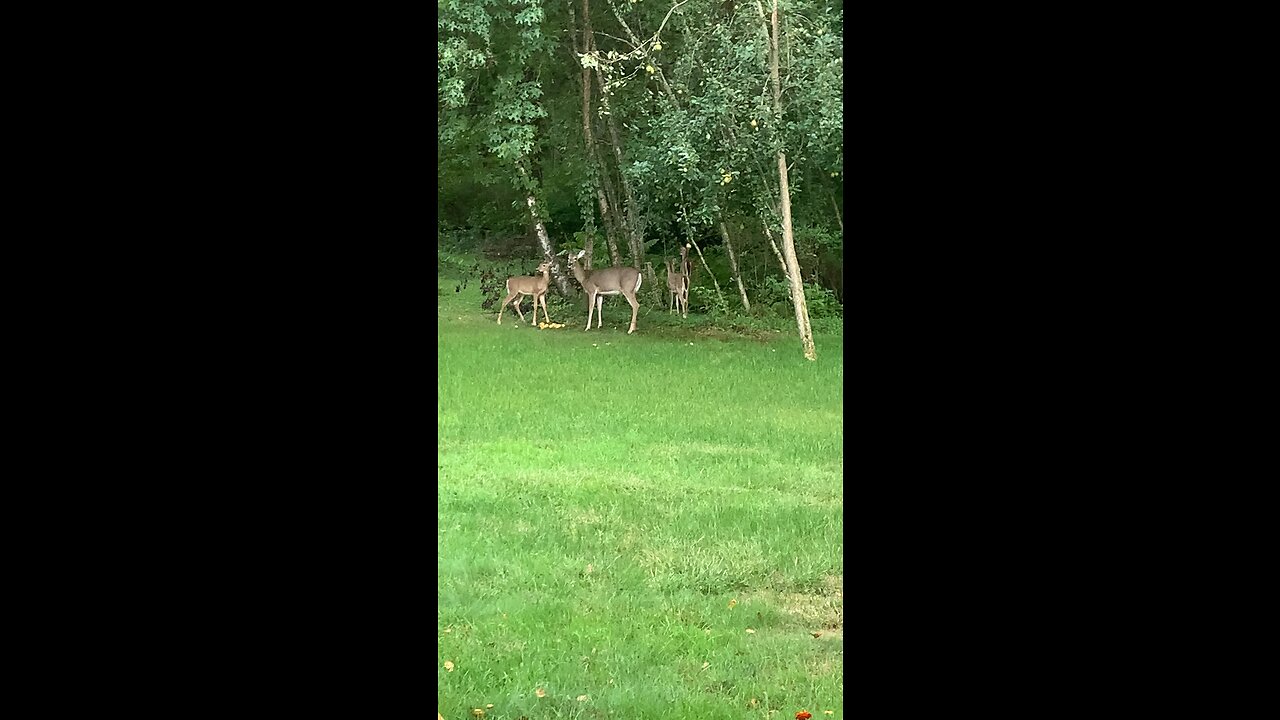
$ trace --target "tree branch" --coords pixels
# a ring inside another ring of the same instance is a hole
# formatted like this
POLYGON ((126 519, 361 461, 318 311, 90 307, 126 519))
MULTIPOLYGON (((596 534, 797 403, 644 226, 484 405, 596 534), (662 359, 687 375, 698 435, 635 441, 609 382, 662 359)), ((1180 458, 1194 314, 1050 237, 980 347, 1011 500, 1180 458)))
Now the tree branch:
POLYGON ((616 40, 632 47, 632 52, 639 49, 636 45, 628 41, 597 30, 592 33, 598 35, 600 35, 616 40))
POLYGON ((684 0, 676 4, 670 9, 662 22, 658 30, 654 35, 655 39, 660 34, 667 21, 670 17, 672 13, 682 5, 688 2, 688 0, 684 0))

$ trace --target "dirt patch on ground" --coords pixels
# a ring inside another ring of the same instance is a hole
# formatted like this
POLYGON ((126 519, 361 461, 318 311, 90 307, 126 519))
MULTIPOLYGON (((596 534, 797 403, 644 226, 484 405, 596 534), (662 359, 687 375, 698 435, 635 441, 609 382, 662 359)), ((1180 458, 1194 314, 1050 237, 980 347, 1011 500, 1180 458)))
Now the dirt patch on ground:
POLYGON ((824 577, 824 588, 828 593, 836 595, 842 599, 843 591, 843 580, 842 576, 828 575, 824 577))
POLYGON ((828 632, 843 629, 843 615, 842 598, 832 595, 817 595, 809 593, 779 593, 777 597, 779 605, 789 616, 815 631, 828 632))
POLYGON ((843 626, 843 603, 842 580, 841 576, 826 576, 822 589, 809 592, 780 592, 769 590, 752 593, 744 599, 761 600, 781 610, 794 625, 805 627, 810 633, 820 633, 818 640, 842 640, 843 626))
POLYGON ((725 328, 710 326, 706 326, 692 329, 693 336, 708 339, 716 339, 726 342, 743 339, 752 340, 763 344, 771 341, 778 336, 771 331, 732 326, 725 328))

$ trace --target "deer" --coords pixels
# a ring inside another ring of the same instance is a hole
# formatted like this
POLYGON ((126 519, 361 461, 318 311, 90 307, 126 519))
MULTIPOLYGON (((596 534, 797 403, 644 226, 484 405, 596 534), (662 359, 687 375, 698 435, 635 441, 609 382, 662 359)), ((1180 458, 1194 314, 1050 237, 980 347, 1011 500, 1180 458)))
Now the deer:
POLYGON ((547 324, 551 323, 548 315, 545 296, 550 282, 549 272, 551 263, 544 261, 537 268, 538 275, 532 276, 515 276, 507 278, 506 285, 508 294, 500 307, 497 323, 501 325, 502 315, 507 304, 515 300, 513 306, 523 322, 524 317, 520 307, 524 295, 533 295, 534 303, 531 325, 535 325, 537 311, 540 301, 547 324))
POLYGON ((682 313, 682 317, 687 317, 688 296, 689 284, 689 269, 687 257, 689 246, 687 243, 681 250, 680 270, 677 274, 673 269, 674 259, 665 260, 667 272, 667 283, 671 297, 669 301, 669 313, 674 309, 682 313))
POLYGON ((639 305, 636 299, 636 293, 640 288, 643 277, 637 268, 620 266, 586 271, 578 261, 585 255, 585 249, 569 257, 570 265, 574 275, 587 295, 589 313, 585 330, 589 330, 594 311, 598 328, 602 326, 601 314, 604 295, 623 295, 631 305, 633 311, 628 334, 635 333, 639 305))

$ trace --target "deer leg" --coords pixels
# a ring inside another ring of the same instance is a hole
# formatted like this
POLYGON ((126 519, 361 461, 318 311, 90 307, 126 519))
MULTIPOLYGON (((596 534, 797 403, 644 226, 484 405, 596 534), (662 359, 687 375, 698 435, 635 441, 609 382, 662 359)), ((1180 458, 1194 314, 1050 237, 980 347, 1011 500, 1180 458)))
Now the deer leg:
POLYGON ((523 295, 518 295, 518 296, 513 304, 514 309, 516 310, 520 317, 521 321, 525 320, 520 306, 523 299, 523 295))
POLYGON ((636 322, 638 311, 638 303, 635 297, 634 293, 624 293, 624 296, 628 301, 632 307, 633 312, 630 327, 628 334, 630 334, 634 332, 636 328, 636 322))
POLYGON ((597 327, 599 329, 602 323, 602 305, 604 297, 603 295, 597 295, 596 301, 597 307, 596 315, 597 327))
POLYGON ((518 293, 513 293, 508 295, 501 305, 499 314, 497 324, 501 324, 502 315, 505 308, 518 293))
POLYGON ((540 302, 543 309, 544 318, 548 324, 551 324, 546 312, 545 293, 544 295, 535 296, 534 314, 536 322, 536 314, 540 302))
POLYGON ((595 307, 595 295, 588 292, 588 309, 589 313, 587 322, 584 330, 589 331, 595 307))

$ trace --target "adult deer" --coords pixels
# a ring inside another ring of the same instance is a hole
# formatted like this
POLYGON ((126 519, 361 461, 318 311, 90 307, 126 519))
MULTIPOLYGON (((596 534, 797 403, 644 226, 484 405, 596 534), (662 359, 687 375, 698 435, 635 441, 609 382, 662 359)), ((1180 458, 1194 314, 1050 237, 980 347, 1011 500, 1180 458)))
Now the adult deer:
POLYGON ((623 295, 631 305, 633 312, 628 335, 635 331, 638 312, 638 303, 635 296, 642 283, 642 276, 637 269, 630 267, 613 267, 588 271, 583 268, 578 260, 585 255, 585 249, 569 257, 571 268, 573 273, 587 295, 589 314, 585 330, 589 330, 594 311, 598 328, 602 326, 601 313, 604 295, 623 295))
POLYGON ((681 250, 681 256, 679 272, 673 270, 674 259, 669 259, 665 261, 667 272, 667 283, 671 296, 669 300, 669 312, 674 308, 681 313, 683 317, 687 317, 688 294, 689 284, 689 266, 687 258, 689 246, 686 244, 681 250))
POLYGON ((497 324, 501 324, 502 314, 507 304, 515 300, 513 306, 523 322, 524 318, 520 308, 524 295, 533 295, 534 302, 531 325, 536 324, 536 314, 540 301, 547 324, 551 323, 547 310, 545 297, 550 281, 549 273, 550 263, 545 261, 536 268, 539 275, 531 276, 514 276, 507 279, 506 286, 508 293, 500 308, 497 324))

